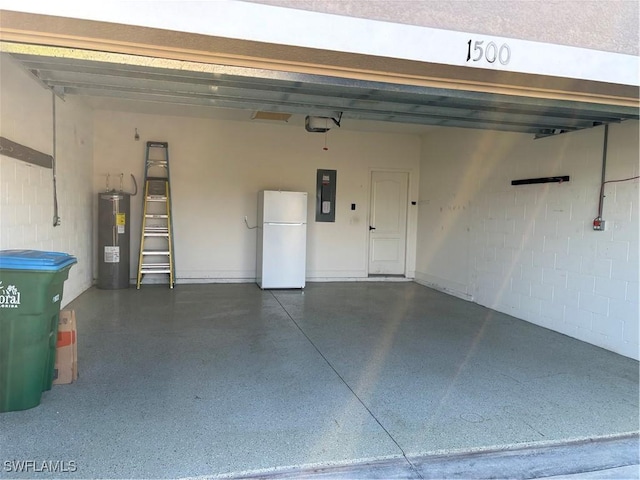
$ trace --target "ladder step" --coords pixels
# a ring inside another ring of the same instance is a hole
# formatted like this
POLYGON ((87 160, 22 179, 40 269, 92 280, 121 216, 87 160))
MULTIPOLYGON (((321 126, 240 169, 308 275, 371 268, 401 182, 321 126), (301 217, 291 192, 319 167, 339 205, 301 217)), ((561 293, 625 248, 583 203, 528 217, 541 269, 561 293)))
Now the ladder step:
POLYGON ((167 198, 167 196, 163 195, 150 195, 146 197, 147 202, 148 201, 161 201, 166 202, 167 198))
POLYGON ((141 253, 143 253, 143 255, 162 255, 166 256, 170 254, 170 252, 168 251, 159 251, 145 250, 141 253))
POLYGON ((147 237, 168 237, 170 233, 166 232, 144 232, 144 236, 147 237))
MULTIPOLYGON (((149 160, 147 163, 147 169, 166 169, 168 166, 167 161, 149 160)), ((148 177, 152 180, 167 180, 167 177, 163 176, 157 176, 153 177, 148 177)))
POLYGON ((145 274, 146 273, 171 273, 170 267, 154 268, 143 266, 141 270, 141 273, 145 274))
POLYGON ((168 214, 146 214, 145 216, 146 218, 161 219, 166 219, 168 218, 168 214))

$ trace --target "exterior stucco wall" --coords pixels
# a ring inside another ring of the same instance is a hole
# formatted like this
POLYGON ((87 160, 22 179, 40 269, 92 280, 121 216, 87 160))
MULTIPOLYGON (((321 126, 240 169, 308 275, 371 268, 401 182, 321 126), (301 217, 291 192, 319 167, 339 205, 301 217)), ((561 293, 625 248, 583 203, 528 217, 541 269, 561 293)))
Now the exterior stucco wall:
POLYGON ((459 0, 453 1, 423 0, 251 0, 255 3, 348 16, 457 31, 495 35, 634 55, 638 55, 640 46, 639 7, 640 3, 634 0, 557 0, 553 1, 511 0, 459 0))

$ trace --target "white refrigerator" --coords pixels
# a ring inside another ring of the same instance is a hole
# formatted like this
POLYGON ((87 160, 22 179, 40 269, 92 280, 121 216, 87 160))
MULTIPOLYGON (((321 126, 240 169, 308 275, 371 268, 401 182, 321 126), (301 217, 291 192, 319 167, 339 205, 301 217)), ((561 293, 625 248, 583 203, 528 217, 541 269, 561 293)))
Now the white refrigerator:
POLYGON ((258 201, 257 273, 256 277, 257 283, 261 289, 294 288, 305 288, 306 266, 307 196, 307 192, 273 191, 259 191, 258 201))

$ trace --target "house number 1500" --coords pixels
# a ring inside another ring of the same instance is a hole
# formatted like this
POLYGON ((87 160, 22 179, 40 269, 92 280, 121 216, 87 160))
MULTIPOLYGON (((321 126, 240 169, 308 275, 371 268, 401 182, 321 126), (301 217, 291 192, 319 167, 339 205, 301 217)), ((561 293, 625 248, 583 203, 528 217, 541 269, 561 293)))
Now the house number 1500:
POLYGON ((511 53, 509 45, 505 43, 499 46, 492 41, 484 45, 484 41, 475 40, 477 41, 468 40, 467 62, 471 61, 476 62, 484 60, 489 63, 493 63, 497 60, 503 65, 507 65, 510 60, 511 53))

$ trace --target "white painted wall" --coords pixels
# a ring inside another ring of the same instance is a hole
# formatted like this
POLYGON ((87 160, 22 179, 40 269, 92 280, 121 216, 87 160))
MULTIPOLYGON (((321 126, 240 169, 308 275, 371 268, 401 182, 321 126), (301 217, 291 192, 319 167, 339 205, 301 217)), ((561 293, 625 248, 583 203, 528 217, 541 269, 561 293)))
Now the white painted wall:
MULTIPOLYGON (((452 129, 439 131, 423 138, 422 149, 419 222, 416 279, 422 283, 630 357, 638 359, 639 223, 638 181, 607 184, 603 218, 607 221, 607 232, 593 232, 591 223, 597 212, 603 149, 603 126, 593 129, 537 140, 529 135, 452 129), (510 180, 570 174, 570 183, 512 186, 510 180)), ((610 125, 607 180, 638 176, 638 122, 610 125)))
MULTIPOLYGON (((89 287, 92 281, 92 204, 92 113, 76 99, 67 98, 65 102, 56 98, 57 166, 57 184, 60 226, 53 227, 53 170, 32 165, 0 154, 0 249, 30 249, 65 252, 77 257, 78 263, 71 269, 69 277, 64 286, 63 306, 89 287)), ((47 154, 53 154, 52 95, 5 55, 0 55, 0 135, 13 141, 47 154)))
MULTIPOLYGON (((257 212, 257 192, 263 188, 309 192, 307 280, 353 279, 367 277, 369 186, 371 169, 396 169, 411 172, 410 195, 416 200, 419 174, 420 138, 414 135, 369 133, 332 129, 327 136, 329 151, 323 151, 324 134, 306 132, 303 127, 281 124, 225 121, 200 118, 155 116, 123 112, 97 111, 95 115, 94 192, 105 190, 105 175, 134 174, 142 184, 146 140, 169 142, 177 282, 236 281, 254 281, 256 273, 256 230, 248 230, 243 220, 246 215, 251 226, 255 225, 257 212), (335 223, 315 223, 315 184, 317 168, 337 170, 337 206, 335 223), (140 141, 133 140, 136 127, 140 135, 140 141), (349 210, 352 203, 356 203, 356 211, 349 210)), ((140 195, 133 198, 130 271, 133 279, 137 268, 142 200, 140 195)), ((412 277, 414 273, 417 216, 414 208, 409 215, 407 274, 412 277)))

